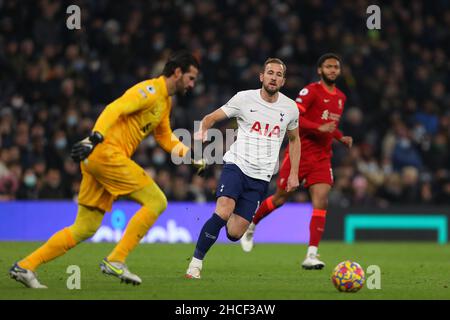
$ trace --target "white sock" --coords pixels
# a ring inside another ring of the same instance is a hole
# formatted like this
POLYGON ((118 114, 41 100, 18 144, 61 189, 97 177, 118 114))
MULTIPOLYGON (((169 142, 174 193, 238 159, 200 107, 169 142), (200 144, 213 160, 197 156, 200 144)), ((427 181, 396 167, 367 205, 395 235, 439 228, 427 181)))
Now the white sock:
POLYGON ((256 225, 252 222, 251 222, 248 228, 250 231, 254 231, 256 227, 256 225))
POLYGON ((307 255, 309 256, 310 254, 317 255, 318 249, 318 247, 314 246, 309 246, 308 248, 307 255))
POLYGON ((198 259, 194 257, 192 257, 192 259, 190 263, 190 266, 195 267, 200 267, 201 269, 202 265, 202 260, 198 259))

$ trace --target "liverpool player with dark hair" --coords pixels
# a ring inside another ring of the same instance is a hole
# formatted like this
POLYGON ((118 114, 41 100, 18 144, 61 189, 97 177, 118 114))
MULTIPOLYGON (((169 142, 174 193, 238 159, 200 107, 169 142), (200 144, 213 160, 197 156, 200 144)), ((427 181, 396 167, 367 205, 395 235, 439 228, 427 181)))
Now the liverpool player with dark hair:
MULTIPOLYGON (((317 71, 320 77, 320 81, 309 84, 299 92, 296 102, 300 112, 300 118, 299 125, 302 144, 302 150, 299 169, 299 180, 308 189, 312 201, 313 209, 310 225, 310 239, 306 257, 302 264, 303 269, 322 269, 325 265, 318 257, 317 251, 324 229, 328 204, 328 195, 333 184, 333 178, 331 165, 332 147, 333 138, 351 148, 353 141, 352 137, 345 136, 337 129, 344 107, 346 96, 336 87, 335 83, 341 72, 341 58, 337 55, 329 52, 320 57, 317 64, 317 71)), ((277 188, 276 193, 264 200, 254 216, 252 222, 241 240, 241 244, 244 251, 249 252, 253 247, 253 237, 256 226, 261 220, 287 201, 294 191, 286 192, 286 183, 290 170, 289 150, 286 151, 277 182, 277 188)))

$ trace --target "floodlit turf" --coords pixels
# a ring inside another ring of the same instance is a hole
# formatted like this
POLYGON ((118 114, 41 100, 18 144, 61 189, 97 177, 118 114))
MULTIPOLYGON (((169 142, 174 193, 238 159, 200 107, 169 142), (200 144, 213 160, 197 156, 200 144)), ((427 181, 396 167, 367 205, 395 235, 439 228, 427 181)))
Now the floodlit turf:
POLYGON ((143 284, 138 287, 122 284, 118 279, 106 276, 100 273, 98 265, 102 258, 108 254, 113 245, 84 243, 64 256, 38 269, 39 279, 51 289, 45 290, 34 290, 26 289, 20 284, 8 278, 7 271, 11 263, 28 253, 39 245, 38 243, 12 243, 0 242, 0 299, 264 299, 450 299, 450 246, 431 243, 359 243, 350 245, 334 242, 324 242, 321 246, 321 257, 327 264, 326 269, 319 271, 306 271, 301 269, 300 265, 306 246, 300 245, 258 244, 250 254, 242 252, 239 244, 215 245, 205 261, 201 280, 184 279, 184 274, 194 247, 194 244, 144 244, 139 246, 128 259, 129 268, 143 279, 143 284), (340 293, 331 285, 330 274, 334 266, 345 259, 351 259, 361 264, 365 270, 370 265, 378 265, 381 269, 381 290, 369 290, 366 286, 359 293, 340 293), (65 284, 69 275, 65 272, 69 265, 78 265, 81 269, 81 290, 68 290, 65 284))

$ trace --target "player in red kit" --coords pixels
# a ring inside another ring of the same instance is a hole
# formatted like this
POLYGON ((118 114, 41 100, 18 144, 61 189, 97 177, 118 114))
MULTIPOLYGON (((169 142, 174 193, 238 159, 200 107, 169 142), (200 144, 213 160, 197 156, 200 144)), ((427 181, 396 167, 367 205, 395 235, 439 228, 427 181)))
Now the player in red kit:
MULTIPOLYGON (((308 85, 300 91, 296 100, 300 113, 299 125, 302 144, 301 156, 299 168, 299 180, 308 189, 312 201, 313 209, 310 225, 310 239, 306 258, 301 265, 305 269, 322 269, 325 265, 318 257, 317 251, 324 229, 328 204, 328 195, 333 184, 333 178, 331 165, 332 149, 332 140, 336 139, 351 148, 353 141, 351 137, 345 136, 337 129, 344 107, 346 96, 336 87, 335 82, 341 73, 340 58, 336 54, 328 53, 319 58, 317 65, 320 81, 308 85)), ((290 171, 289 150, 286 151, 277 182, 277 189, 275 194, 265 199, 261 204, 253 218, 252 222, 241 240, 241 244, 244 251, 249 252, 253 247, 253 237, 256 225, 264 218, 287 201, 294 191, 286 192, 286 183, 290 171)))

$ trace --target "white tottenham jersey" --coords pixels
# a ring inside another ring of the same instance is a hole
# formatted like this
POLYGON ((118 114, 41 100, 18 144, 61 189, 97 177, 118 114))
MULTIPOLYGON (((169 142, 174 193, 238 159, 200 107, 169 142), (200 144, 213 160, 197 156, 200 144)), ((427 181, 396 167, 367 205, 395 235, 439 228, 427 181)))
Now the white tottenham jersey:
POLYGON ((260 89, 254 90, 240 91, 234 96, 221 108, 229 118, 233 117, 237 118, 238 128, 237 138, 223 158, 225 162, 230 162, 236 164, 246 176, 266 181, 270 181, 275 169, 279 156, 280 148, 287 130, 292 130, 298 127, 299 112, 296 103, 291 99, 279 92, 277 101, 272 104, 262 99, 260 89))

